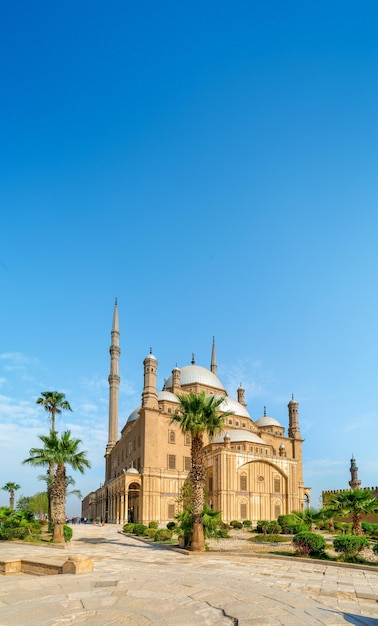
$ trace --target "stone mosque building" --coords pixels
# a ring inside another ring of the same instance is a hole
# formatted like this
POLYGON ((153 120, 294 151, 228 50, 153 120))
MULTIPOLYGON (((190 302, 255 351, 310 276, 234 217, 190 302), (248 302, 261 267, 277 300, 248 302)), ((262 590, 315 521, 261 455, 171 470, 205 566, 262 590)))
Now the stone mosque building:
POLYGON ((179 406, 177 394, 202 391, 224 397, 221 410, 233 412, 226 419, 225 431, 206 442, 205 457, 207 475, 206 492, 210 507, 222 511, 223 522, 250 520, 254 523, 261 519, 272 520, 283 514, 309 506, 311 489, 304 487, 302 467, 302 438, 299 427, 298 402, 292 397, 288 404, 288 430, 274 418, 267 415, 265 409, 262 417, 254 421, 248 411, 242 385, 236 390, 236 399, 230 396, 217 375, 216 348, 213 340, 210 369, 197 365, 193 356, 191 364, 173 368, 161 391, 157 390, 157 375, 158 361, 151 352, 144 360, 144 376, 141 403, 121 426, 120 437, 118 429, 119 360, 120 356, 118 311, 117 302, 114 308, 110 352, 108 443, 105 452, 105 482, 100 488, 85 497, 82 504, 82 516, 91 519, 100 518, 111 523, 138 522, 148 524, 151 520, 163 525, 174 519, 179 510, 180 493, 190 469, 190 437, 182 434, 177 424, 171 424, 170 419, 179 406))

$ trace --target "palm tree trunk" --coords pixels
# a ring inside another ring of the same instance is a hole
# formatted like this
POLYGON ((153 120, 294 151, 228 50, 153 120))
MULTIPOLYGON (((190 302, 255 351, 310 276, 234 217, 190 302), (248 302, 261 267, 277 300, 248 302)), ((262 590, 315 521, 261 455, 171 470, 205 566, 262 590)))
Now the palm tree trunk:
POLYGON ((54 465, 50 463, 49 469, 48 472, 47 491, 48 503, 48 528, 51 533, 53 530, 52 512, 51 501, 51 489, 52 483, 54 476, 54 465))
POLYGON ((191 546, 191 551, 205 551, 205 545, 204 532, 202 518, 204 503, 205 470, 203 454, 203 441, 201 436, 196 436, 192 438, 192 466, 190 476, 193 488, 193 498, 192 502, 193 508, 193 524, 191 546))
POLYGON ((50 490, 51 500, 51 507, 52 521, 54 526, 53 535, 53 541, 60 543, 64 542, 63 528, 66 518, 65 510, 66 496, 66 480, 65 465, 58 465, 55 474, 53 483, 50 490))
POLYGON ((14 507, 14 495, 15 495, 13 490, 10 490, 10 507, 13 511, 14 507))
POLYGON ((353 534, 354 534, 358 536, 362 536, 363 532, 362 531, 362 518, 360 513, 354 513, 353 518, 353 523, 352 530, 353 534))

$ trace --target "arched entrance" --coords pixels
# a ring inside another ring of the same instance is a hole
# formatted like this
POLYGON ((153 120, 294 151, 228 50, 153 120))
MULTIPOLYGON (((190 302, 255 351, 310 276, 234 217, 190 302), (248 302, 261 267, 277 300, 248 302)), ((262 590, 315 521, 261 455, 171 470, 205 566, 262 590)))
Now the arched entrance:
POLYGON ((130 483, 128 490, 128 521, 132 523, 136 523, 140 518, 140 485, 137 483, 130 483))

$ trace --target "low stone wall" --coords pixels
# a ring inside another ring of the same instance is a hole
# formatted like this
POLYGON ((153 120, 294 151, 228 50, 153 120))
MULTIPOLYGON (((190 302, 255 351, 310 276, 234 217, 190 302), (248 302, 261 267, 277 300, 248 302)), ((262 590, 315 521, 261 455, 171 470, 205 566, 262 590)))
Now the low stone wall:
POLYGON ((6 560, 0 560, 0 574, 6 575, 22 573, 43 576, 47 575, 70 574, 79 574, 92 572, 94 567, 92 560, 85 556, 74 556, 67 559, 24 559, 16 560, 12 559, 6 560))

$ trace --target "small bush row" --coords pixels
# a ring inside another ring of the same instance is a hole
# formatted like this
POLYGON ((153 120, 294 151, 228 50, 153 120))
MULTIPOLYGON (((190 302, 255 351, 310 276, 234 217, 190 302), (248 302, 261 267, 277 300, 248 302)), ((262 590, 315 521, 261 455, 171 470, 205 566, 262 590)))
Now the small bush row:
POLYGON ((146 525, 137 523, 128 523, 123 526, 123 532, 127 534, 133 534, 137 536, 145 537, 151 539, 155 541, 168 541, 172 539, 172 530, 168 529, 158 529, 158 525, 157 522, 150 522, 148 528, 146 525))

